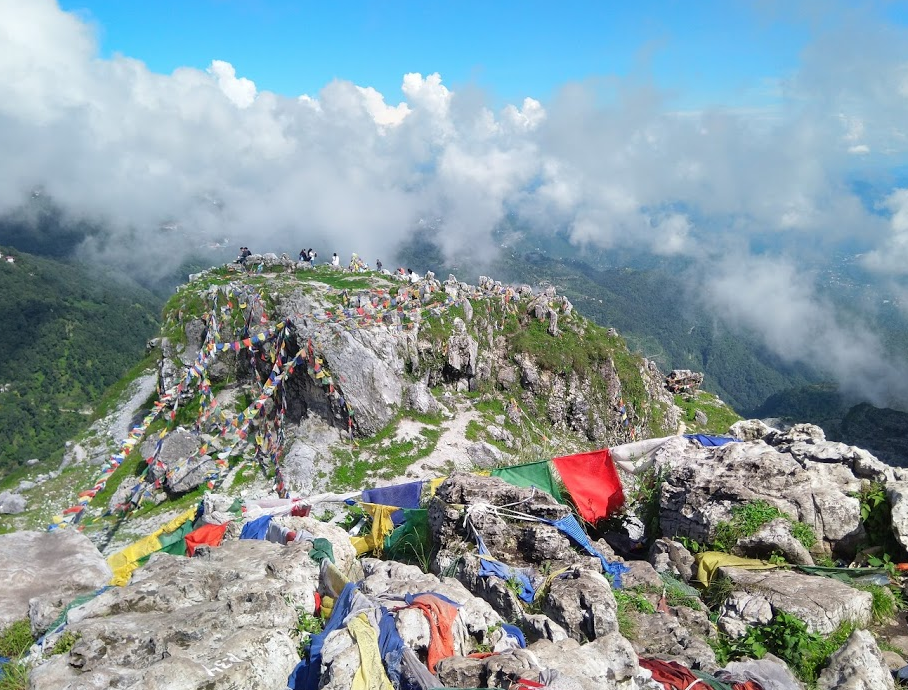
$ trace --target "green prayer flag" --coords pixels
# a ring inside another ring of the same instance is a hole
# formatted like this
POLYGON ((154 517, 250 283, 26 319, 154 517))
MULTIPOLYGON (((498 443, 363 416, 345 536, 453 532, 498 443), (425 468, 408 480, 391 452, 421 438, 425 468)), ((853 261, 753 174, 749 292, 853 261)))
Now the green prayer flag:
POLYGON ((159 536, 159 540, 162 546, 161 551, 172 555, 183 556, 187 555, 187 549, 185 541, 185 536, 189 534, 193 528, 193 524, 192 520, 187 520, 177 529, 170 533, 164 534, 159 536))
POLYGON ((431 532, 428 525, 428 509, 401 509, 405 521, 384 539, 384 551, 390 558, 403 560, 418 561, 427 559, 432 550, 432 543, 431 532))
POLYGON ((550 461, 544 460, 526 464, 495 469, 491 471, 491 475, 499 478, 515 486, 527 488, 534 487, 551 495, 558 501, 562 502, 561 492, 551 472, 550 461))
POLYGON ((313 548, 309 551, 309 555, 316 563, 320 563, 324 558, 328 558, 331 563, 335 563, 335 559, 333 550, 333 546, 329 540, 322 538, 315 538, 313 541, 313 548))

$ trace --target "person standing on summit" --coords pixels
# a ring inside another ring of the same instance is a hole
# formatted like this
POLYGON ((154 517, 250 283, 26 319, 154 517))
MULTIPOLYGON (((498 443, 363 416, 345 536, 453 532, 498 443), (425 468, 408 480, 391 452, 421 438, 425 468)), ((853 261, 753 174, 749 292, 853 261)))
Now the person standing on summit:
POLYGON ((331 264, 332 267, 338 268, 340 264, 339 263, 339 257, 337 253, 335 252, 332 257, 331 264))

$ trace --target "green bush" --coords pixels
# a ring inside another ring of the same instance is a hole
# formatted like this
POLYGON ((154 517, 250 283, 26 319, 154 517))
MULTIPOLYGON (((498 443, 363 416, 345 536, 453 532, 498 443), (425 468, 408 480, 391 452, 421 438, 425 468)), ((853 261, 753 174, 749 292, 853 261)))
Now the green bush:
POLYGON ((744 657, 763 658, 768 652, 784 660, 797 677, 809 686, 814 686, 820 671, 830 655, 840 647, 854 630, 854 624, 844 623, 828 637, 809 632, 805 623, 791 614, 779 611, 768 625, 751 627, 743 638, 735 639, 720 635, 715 645, 717 663, 723 666, 730 661, 744 657))

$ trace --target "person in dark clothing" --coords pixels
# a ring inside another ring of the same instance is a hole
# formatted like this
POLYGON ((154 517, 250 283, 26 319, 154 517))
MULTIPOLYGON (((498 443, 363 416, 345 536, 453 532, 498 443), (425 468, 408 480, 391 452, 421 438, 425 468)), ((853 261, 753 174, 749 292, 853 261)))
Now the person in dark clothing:
POLYGON ((382 263, 379 258, 376 261, 376 268, 377 272, 381 272, 382 270, 382 263))

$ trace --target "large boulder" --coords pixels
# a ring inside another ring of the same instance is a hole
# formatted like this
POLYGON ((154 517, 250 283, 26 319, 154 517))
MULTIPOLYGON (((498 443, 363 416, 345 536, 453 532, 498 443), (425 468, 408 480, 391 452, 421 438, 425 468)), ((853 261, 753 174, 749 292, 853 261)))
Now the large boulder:
POLYGON ((811 527, 819 539, 816 549, 849 556, 864 536, 858 499, 848 493, 861 483, 847 468, 853 457, 841 457, 836 474, 825 474, 807 469, 791 453, 781 452, 761 441, 742 443, 729 443, 721 447, 701 448, 691 443, 668 442, 653 454, 658 468, 665 473, 660 498, 660 524, 663 534, 671 537, 684 536, 703 543, 712 542, 719 522, 732 520, 732 508, 758 500, 764 501, 811 527))
POLYGON ((560 684, 556 687, 587 690, 659 690, 662 684, 652 683, 649 672, 639 668, 637 656, 630 643, 618 633, 614 632, 583 645, 572 639, 555 642, 541 640, 528 646, 528 650, 534 653, 540 664, 547 669, 556 671, 567 680, 574 681, 573 685, 560 684))
POLYGON ((617 631, 617 604, 607 580, 600 573, 577 569, 553 580, 546 596, 542 603, 542 612, 565 629, 570 637, 578 641, 591 641, 617 631))
POLYGON ((817 683, 818 690, 894 690, 895 686, 892 676, 884 661, 879 648, 872 634, 865 630, 855 630, 842 647, 831 655, 828 665, 821 673, 817 683))
POLYGON ((153 555, 147 565, 136 573, 129 587, 111 589, 69 614, 69 630, 79 637, 70 652, 56 656, 32 670, 31 689, 50 690, 103 687, 157 690, 194 690, 239 687, 283 687, 298 660, 297 643, 291 636, 300 611, 313 614, 319 570, 300 545, 281 546, 265 541, 244 540, 224 543, 220 548, 201 550, 202 554, 190 559, 161 553, 153 555))
POLYGON ((784 518, 777 518, 765 524, 752 535, 738 540, 732 552, 736 555, 764 559, 775 553, 781 554, 787 562, 802 565, 813 565, 814 562, 807 548, 793 536, 791 522, 784 518))
POLYGON ((870 622, 872 597, 869 592, 859 591, 837 580, 806 575, 784 570, 752 571, 731 567, 721 567, 718 575, 730 578, 734 589, 765 598, 774 609, 789 613, 804 621, 811 632, 830 634, 843 622, 850 621, 860 625, 870 622))
POLYGON ((436 668, 438 681, 446 687, 465 688, 503 687, 505 683, 515 678, 535 678, 541 670, 534 655, 523 649, 509 650, 483 659, 458 656, 450 657, 439 662, 436 668))
POLYGON ((105 559, 87 537, 75 530, 63 529, 48 533, 27 531, 0 535, 0 629, 29 615, 29 601, 34 598, 40 598, 59 610, 78 596, 98 589, 108 583, 112 575, 105 559))
POLYGON ((713 672, 717 669, 715 654, 708 640, 715 638, 715 631, 705 612, 685 607, 669 607, 667 611, 650 614, 631 612, 635 632, 631 641, 638 655, 676 661, 688 667, 713 672))
POLYGON ((24 512, 27 506, 27 501, 25 497, 18 493, 5 491, 0 493, 0 514, 18 514, 24 512))

